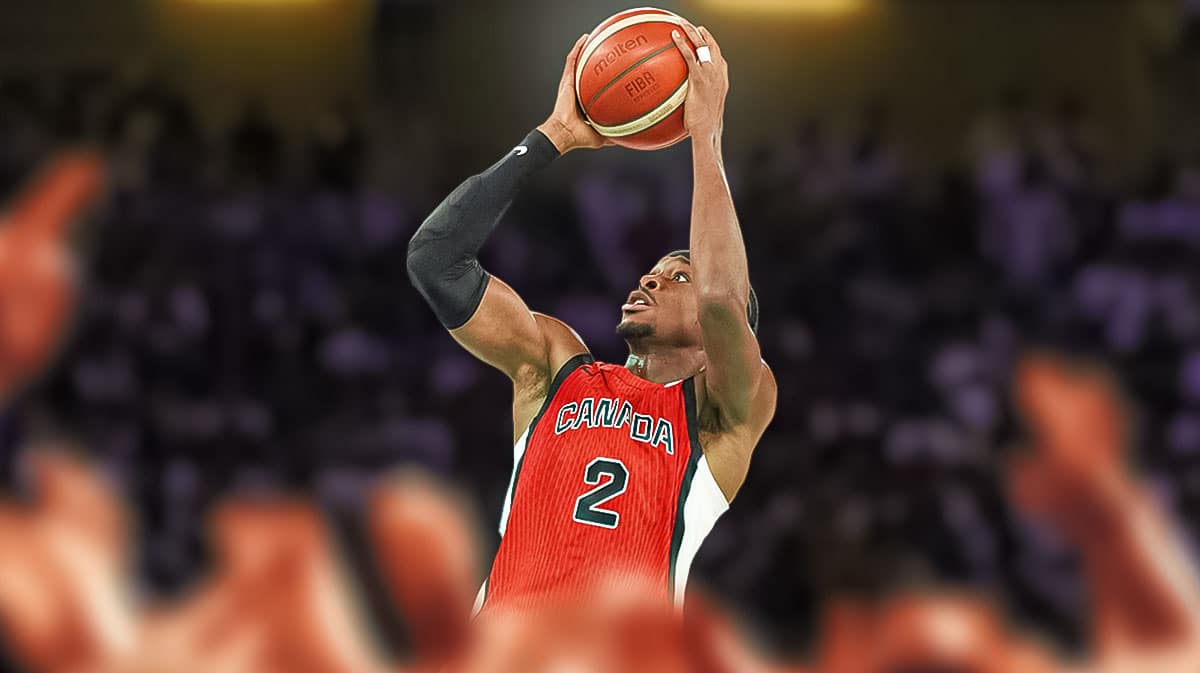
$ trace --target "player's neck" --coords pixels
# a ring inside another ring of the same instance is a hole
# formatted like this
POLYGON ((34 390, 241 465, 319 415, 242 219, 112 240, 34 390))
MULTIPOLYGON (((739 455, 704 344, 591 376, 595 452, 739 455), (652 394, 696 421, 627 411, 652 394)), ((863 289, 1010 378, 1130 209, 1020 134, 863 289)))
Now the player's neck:
POLYGON ((663 350, 632 348, 624 366, 637 376, 656 383, 668 383, 688 378, 699 372, 704 366, 704 353, 702 349, 695 350, 675 348, 663 350))

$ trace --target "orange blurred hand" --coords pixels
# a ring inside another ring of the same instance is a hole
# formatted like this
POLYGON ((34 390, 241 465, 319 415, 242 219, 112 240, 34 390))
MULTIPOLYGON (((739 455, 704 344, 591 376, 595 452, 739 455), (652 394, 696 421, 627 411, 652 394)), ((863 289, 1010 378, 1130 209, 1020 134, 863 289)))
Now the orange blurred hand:
POLYGON ((74 301, 75 263, 64 240, 67 227, 100 192, 103 179, 102 165, 98 157, 84 153, 72 153, 58 158, 32 182, 0 218, 0 405, 20 385, 41 370, 58 342, 74 301))
POLYGON ((160 673, 167 670, 176 673, 256 673, 265 655, 266 639, 261 625, 244 621, 240 617, 244 599, 229 592, 201 591, 195 598, 170 608, 146 611, 141 622, 139 645, 136 652, 93 673, 160 673))
MULTIPOLYGON (((1017 372, 1016 398, 1032 432, 1032 455, 1014 462, 1010 481, 1014 498, 1026 510, 1051 522, 1080 548, 1091 597, 1093 640, 1098 658, 1105 665, 1121 666, 1120 660, 1147 661, 1146 655, 1163 661, 1196 655, 1200 648, 1200 587, 1190 555, 1175 533, 1169 517, 1140 486, 1125 460, 1129 449, 1130 415, 1111 376, 1100 369, 1076 366, 1057 358, 1037 356, 1024 359, 1017 372)), ((1133 668, 1129 670, 1169 670, 1155 667, 1133 668)))
POLYGON ((261 633, 256 673, 371 673, 382 669, 377 653, 372 649, 325 522, 313 506, 300 501, 281 499, 266 501, 231 501, 222 506, 214 520, 214 541, 217 548, 217 568, 206 591, 210 600, 222 600, 236 609, 226 628, 261 633))
POLYGON ((0 504, 0 617, 6 642, 18 660, 35 670, 52 672, 94 670, 124 656, 136 646, 136 618, 127 576, 128 534, 120 504, 106 485, 81 462, 62 454, 32 453, 26 457, 37 495, 32 505, 0 504))
POLYGON ((1032 430, 1037 451, 1060 467, 1080 472, 1121 470, 1130 427, 1129 415, 1119 390, 1110 373, 1096 366, 1080 365, 1053 356, 1037 355, 1025 358, 1018 366, 1016 392, 1019 409, 1032 430))
POLYGON ((104 167, 100 156, 90 152, 77 150, 64 153, 51 160, 45 170, 34 179, 0 218, 0 227, 9 228, 49 240, 63 240, 69 226, 84 208, 93 202, 102 190, 104 179, 104 167))
POLYGON ((423 666, 437 669, 466 646, 468 624, 474 599, 480 583, 478 535, 463 504, 430 476, 409 470, 376 489, 369 502, 368 519, 376 562, 393 599, 400 609, 412 633, 417 657, 423 666))
MULTIPOLYGON (((809 673, 817 670, 833 673, 867 673, 860 670, 847 667, 810 669, 791 662, 773 661, 754 648, 730 617, 704 595, 698 594, 688 596, 683 643, 687 656, 688 669, 694 673, 809 673)), ((860 640, 856 638, 855 646, 859 652, 863 651, 860 640)), ((863 632, 855 636, 865 636, 863 632)))
POLYGON ((143 614, 137 651, 133 655, 109 661, 108 666, 70 673, 382 673, 387 669, 373 650, 325 523, 317 510, 306 502, 285 498, 262 499, 230 499, 221 504, 213 517, 210 531, 215 565, 210 574, 189 597, 165 604, 143 614))
POLYGON ((1049 355, 1034 355, 1024 359, 1018 366, 1015 382, 1016 404, 1030 434, 1029 453, 1013 461, 1010 477, 1013 499, 1033 514, 1066 516, 1069 510, 1085 509, 1126 487, 1129 481, 1126 458, 1131 416, 1111 375, 1098 367, 1082 366, 1049 355))

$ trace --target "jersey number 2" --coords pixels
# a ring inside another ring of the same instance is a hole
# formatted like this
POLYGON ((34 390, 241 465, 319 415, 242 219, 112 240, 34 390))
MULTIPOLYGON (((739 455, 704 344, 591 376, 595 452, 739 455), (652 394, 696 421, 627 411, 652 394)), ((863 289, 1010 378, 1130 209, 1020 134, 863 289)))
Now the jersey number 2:
POLYGON ((580 523, 611 529, 615 529, 619 522, 619 513, 598 507, 604 503, 625 492, 629 475, 626 466, 619 460, 607 458, 597 458, 588 464, 584 476, 585 484, 599 486, 578 497, 573 518, 580 523), (608 475, 609 479, 602 484, 602 475, 608 475))

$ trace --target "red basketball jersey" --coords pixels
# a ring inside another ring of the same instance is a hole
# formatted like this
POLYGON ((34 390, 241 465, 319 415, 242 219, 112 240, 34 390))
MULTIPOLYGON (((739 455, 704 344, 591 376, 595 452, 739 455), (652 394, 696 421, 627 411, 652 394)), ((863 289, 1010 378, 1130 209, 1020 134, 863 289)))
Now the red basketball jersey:
POLYGON ((514 468, 499 528, 502 538, 489 576, 481 591, 477 608, 488 612, 498 607, 528 609, 581 594, 596 582, 625 577, 649 582, 666 599, 681 605, 690 565, 702 541, 728 505, 711 474, 697 438, 696 403, 693 378, 665 385, 641 379, 622 366, 596 362, 582 354, 564 365, 553 381, 545 404, 514 447, 514 468))

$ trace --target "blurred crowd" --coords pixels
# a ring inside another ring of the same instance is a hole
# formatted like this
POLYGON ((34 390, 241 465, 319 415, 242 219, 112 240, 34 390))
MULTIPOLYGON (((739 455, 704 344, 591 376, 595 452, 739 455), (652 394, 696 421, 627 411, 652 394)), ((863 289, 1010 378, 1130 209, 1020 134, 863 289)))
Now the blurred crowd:
MULTIPOLYGON (((879 592, 896 582, 948 582, 994 592, 1018 618, 1077 646, 1084 640, 1089 604, 1073 546, 1019 515, 1008 501, 1002 467, 1019 428, 1008 409, 1010 375, 1019 353, 1035 344, 1101 357, 1114 365, 1140 404, 1138 467, 1157 502, 1184 523, 1180 539, 1196 551, 1200 504, 1200 275, 1193 260, 1200 237, 1200 146, 1164 146, 1149 169, 1132 171, 1114 161, 1109 133, 1070 95, 1048 100, 1013 89, 981 112, 962 141, 961 162, 931 177, 896 131, 887 101, 872 102, 848 128, 817 117, 801 120, 790 137, 727 158, 762 312, 762 348, 780 383, 779 412, 758 450, 746 485, 697 558, 694 580, 735 606, 783 649, 802 649, 818 620, 816 608, 829 595, 879 592)), ((330 108, 303 134, 285 132, 252 100, 221 134, 202 126, 188 102, 161 82, 90 69, 56 77, 6 77, 0 84, 0 192, 12 194, 57 145, 86 141, 105 148, 109 195, 77 237, 85 256, 80 306, 55 369, 0 416, 3 469, 15 481, 25 440, 67 433, 83 446, 137 512, 135 569, 141 586, 168 595, 191 586, 220 553, 205 537, 204 520, 222 498, 296 492, 320 504, 346 539, 352 565, 369 556, 359 517, 381 473, 398 464, 416 464, 462 485, 476 514, 497 518, 511 466, 510 384, 463 353, 438 325, 406 278, 401 255, 422 217, 454 186, 505 148, 461 148, 428 107, 330 108)), ((620 299, 658 255, 685 244, 690 203, 689 157, 683 147, 653 156, 612 149, 566 160, 523 193, 482 253, 485 267, 514 286, 532 307, 570 322, 602 359, 623 361, 622 344, 614 332, 620 299)), ((481 558, 498 541, 486 533, 481 558)))
MULTIPOLYGON (((909 580, 873 591, 837 586, 823 599, 815 644, 807 662, 779 658, 761 650, 703 591, 692 591, 683 620, 651 590, 598 570, 570 601, 531 612, 495 610, 470 619, 471 596, 479 575, 480 537, 462 500, 435 479, 412 468, 377 480, 364 490, 356 519, 365 563, 352 564, 328 510, 304 495, 259 487, 224 494, 204 517, 209 559, 183 591, 162 592, 136 579, 137 525, 151 513, 113 487, 100 462, 81 458, 79 444, 49 435, 27 438, 15 462, 20 469, 0 507, 0 628, 3 669, 66 673, 375 673, 386 671, 665 673, 1062 673, 1187 673, 1200 657, 1200 589, 1194 564, 1173 523, 1127 461, 1136 449, 1128 406, 1110 374, 1093 364, 1030 350, 1014 362, 1012 402, 1027 430, 1020 453, 997 465, 1009 499, 1025 517, 1079 551, 1089 592, 1087 648, 1070 658, 1005 618, 1004 606, 984 590, 909 580), (376 629, 364 608, 370 604, 391 608, 410 634, 404 647, 376 629), (354 581, 366 574, 373 587, 354 581)), ((6 406, 51 359, 76 302, 79 283, 69 232, 71 224, 102 189, 108 172, 98 154, 75 151, 57 155, 31 178, 0 218, 0 402, 6 406)))

